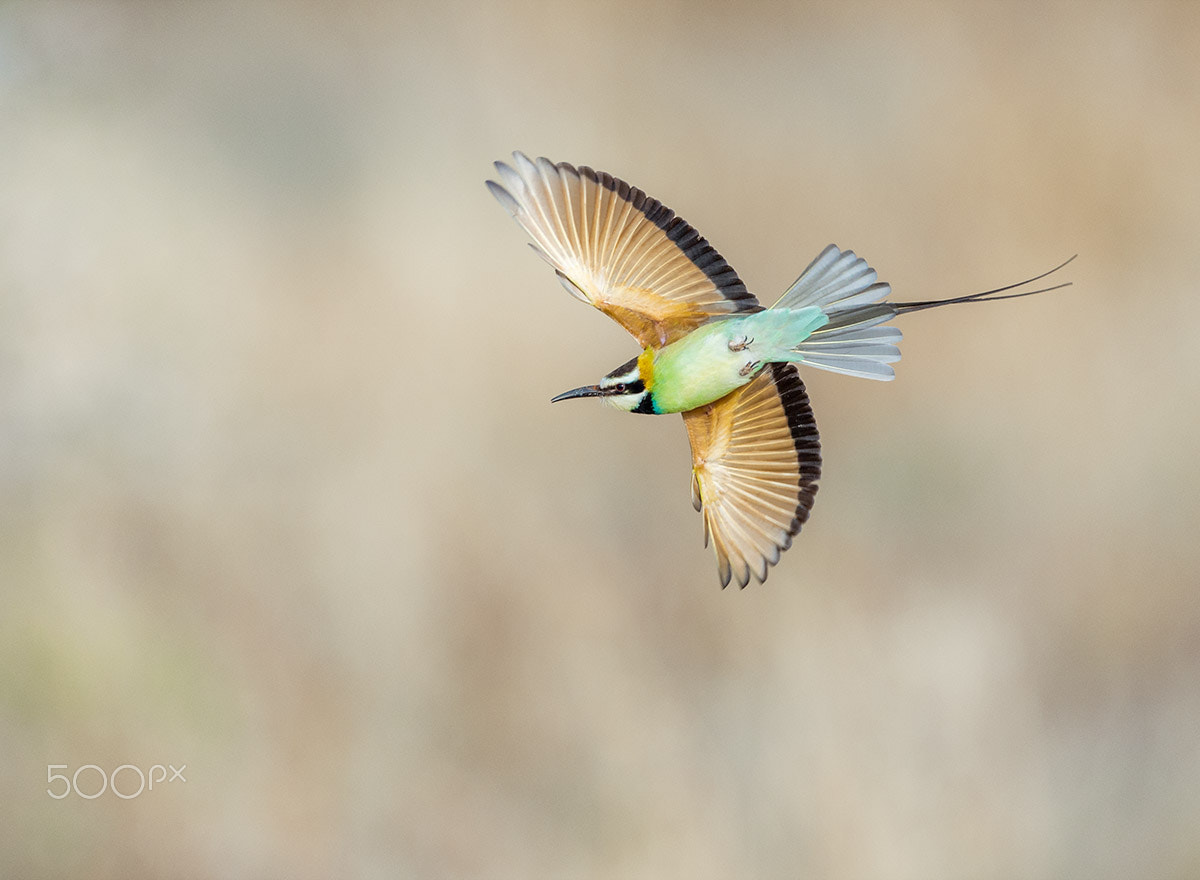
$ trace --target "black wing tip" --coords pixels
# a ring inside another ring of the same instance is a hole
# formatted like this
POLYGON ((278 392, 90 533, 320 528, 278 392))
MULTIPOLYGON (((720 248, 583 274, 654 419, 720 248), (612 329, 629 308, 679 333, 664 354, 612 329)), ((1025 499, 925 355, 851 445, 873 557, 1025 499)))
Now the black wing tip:
POLYGON ((772 377, 787 417, 799 465, 801 479, 796 510, 787 534, 789 545, 792 538, 798 534, 810 515, 819 486, 822 464, 819 434, 807 392, 796 365, 788 363, 774 363, 770 365, 772 377))

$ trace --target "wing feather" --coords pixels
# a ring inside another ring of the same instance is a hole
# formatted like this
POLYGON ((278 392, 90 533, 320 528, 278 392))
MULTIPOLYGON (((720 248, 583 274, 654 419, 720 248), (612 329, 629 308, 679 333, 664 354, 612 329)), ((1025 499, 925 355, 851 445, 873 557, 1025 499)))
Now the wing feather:
POLYGON ((534 249, 570 284, 569 292, 579 291, 584 299, 619 322, 645 346, 660 347, 678 339, 715 317, 762 309, 729 265, 698 232, 666 207, 638 189, 605 173, 539 158, 535 161, 516 151, 512 164, 496 162, 498 181, 487 181, 490 191, 531 237, 534 249))
POLYGON ((703 516, 706 543, 713 546, 723 587, 734 579, 744 588, 752 576, 762 583, 808 517, 817 488, 821 465, 819 436, 804 387, 794 364, 771 364, 751 382, 714 403, 683 414, 693 453, 693 499, 703 516))

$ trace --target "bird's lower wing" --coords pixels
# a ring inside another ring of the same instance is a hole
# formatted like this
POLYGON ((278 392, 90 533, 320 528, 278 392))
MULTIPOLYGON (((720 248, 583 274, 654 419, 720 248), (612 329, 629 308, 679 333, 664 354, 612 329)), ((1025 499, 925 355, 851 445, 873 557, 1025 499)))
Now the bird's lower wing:
POLYGON ((753 381, 716 402, 683 414, 693 454, 693 503, 703 514, 706 544, 711 543, 716 554, 722 587, 734 579, 744 588, 753 575, 761 583, 807 519, 814 499, 821 468, 819 435, 803 383, 794 364, 770 364, 753 381))
POLYGON ((488 181, 489 189, 532 238, 534 250, 554 268, 568 291, 614 318, 646 347, 661 347, 685 335, 714 317, 762 309, 728 264, 697 231, 663 204, 609 174, 540 158, 534 161, 517 151, 511 164, 495 162, 500 181, 488 181))

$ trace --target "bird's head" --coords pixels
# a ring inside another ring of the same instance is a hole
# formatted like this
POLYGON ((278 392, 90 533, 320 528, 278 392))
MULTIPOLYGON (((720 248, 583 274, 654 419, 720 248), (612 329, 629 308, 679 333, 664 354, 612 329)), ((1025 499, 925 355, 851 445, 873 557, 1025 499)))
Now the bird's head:
POLYGON ((599 383, 570 390, 555 396, 551 402, 584 397, 602 397, 606 403, 623 410, 640 413, 656 413, 653 397, 653 370, 654 354, 652 349, 647 348, 642 354, 621 365, 602 378, 599 383))

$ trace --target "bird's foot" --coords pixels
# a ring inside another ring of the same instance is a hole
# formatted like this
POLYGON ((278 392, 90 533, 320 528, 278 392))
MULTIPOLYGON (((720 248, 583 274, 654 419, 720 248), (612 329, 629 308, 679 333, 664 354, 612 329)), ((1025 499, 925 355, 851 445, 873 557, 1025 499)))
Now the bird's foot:
POLYGON ((731 339, 728 343, 729 351, 736 352, 743 351, 751 345, 754 340, 750 337, 744 335, 731 339))

